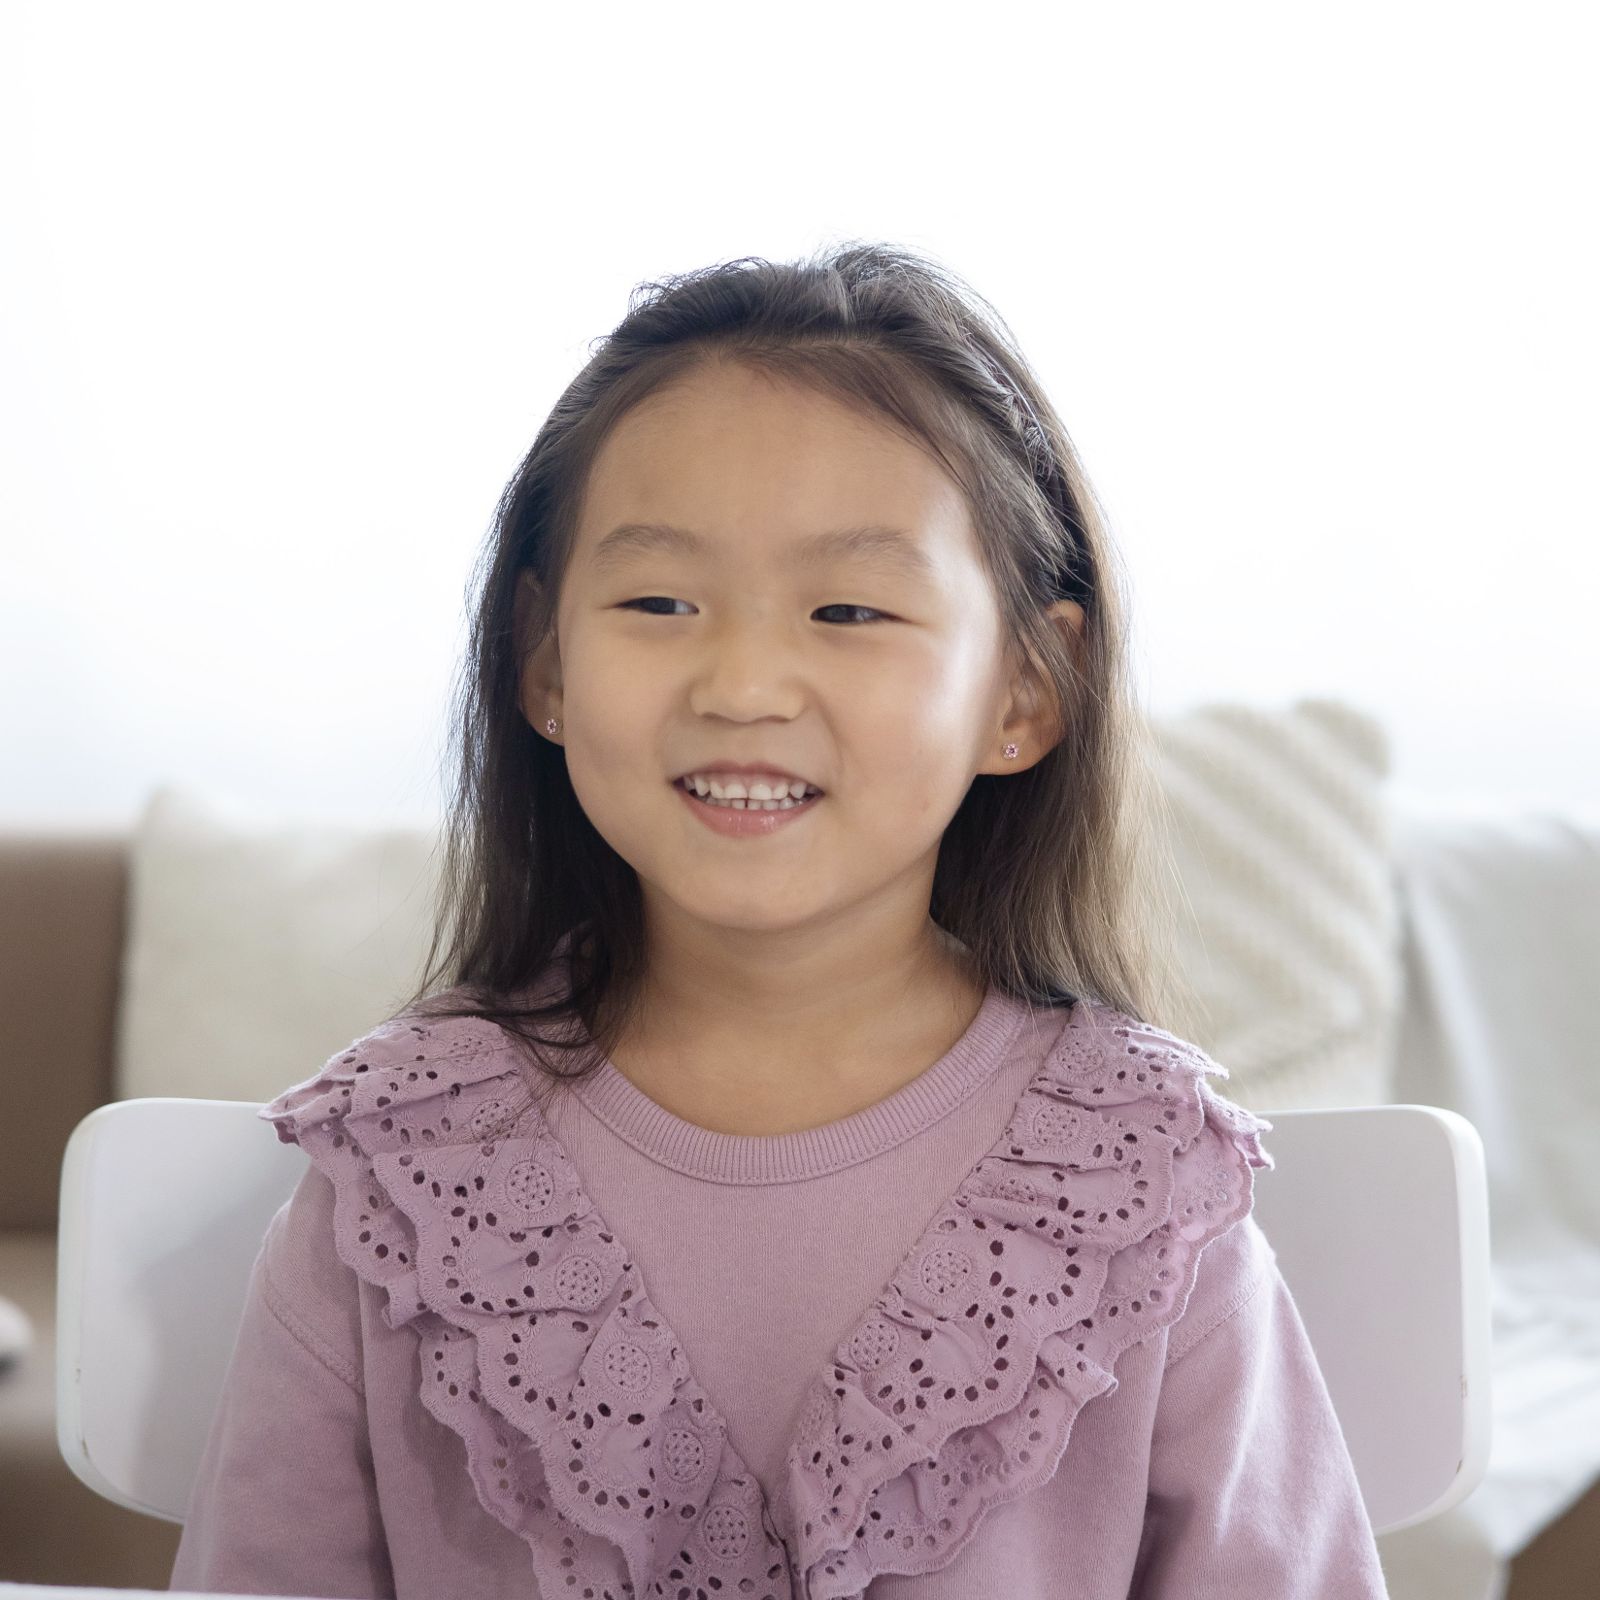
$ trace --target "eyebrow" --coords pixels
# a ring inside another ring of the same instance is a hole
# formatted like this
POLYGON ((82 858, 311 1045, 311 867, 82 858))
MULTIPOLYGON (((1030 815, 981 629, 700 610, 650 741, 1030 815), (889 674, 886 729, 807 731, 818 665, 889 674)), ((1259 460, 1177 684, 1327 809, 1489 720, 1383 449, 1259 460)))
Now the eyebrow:
MULTIPOLYGON (((921 545, 903 530, 875 523, 822 531, 798 538, 789 548, 786 559, 794 569, 841 558, 896 571, 931 581, 936 576, 933 562, 921 545)), ((643 553, 660 553, 701 556, 713 553, 711 541, 691 530, 664 523, 629 522, 612 529, 597 543, 589 562, 595 571, 608 571, 643 553)))

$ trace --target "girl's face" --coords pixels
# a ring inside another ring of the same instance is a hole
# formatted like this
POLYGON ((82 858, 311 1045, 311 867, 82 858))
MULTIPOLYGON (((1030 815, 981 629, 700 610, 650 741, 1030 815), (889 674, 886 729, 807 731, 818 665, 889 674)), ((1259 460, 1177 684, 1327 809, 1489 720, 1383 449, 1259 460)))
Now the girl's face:
POLYGON ((818 394, 733 367, 704 371, 628 413, 595 459, 552 638, 531 657, 523 679, 523 711, 537 731, 558 716, 570 779, 588 819, 640 878, 648 916, 747 935, 820 930, 870 904, 893 924, 903 908, 910 928, 925 924, 939 839, 977 773, 1024 770, 1058 737, 1013 698, 1018 685, 1004 663, 999 613, 959 489, 930 457, 886 428, 818 394), (705 825, 672 784, 682 773, 762 760, 799 775, 826 792, 799 817, 767 836, 729 837, 705 825), (867 527, 889 530, 871 547, 819 549, 807 543, 823 533, 867 527), (613 530, 636 524, 667 525, 693 536, 612 539, 613 530), (1002 759, 1005 740, 1020 742, 1018 759, 1002 759))

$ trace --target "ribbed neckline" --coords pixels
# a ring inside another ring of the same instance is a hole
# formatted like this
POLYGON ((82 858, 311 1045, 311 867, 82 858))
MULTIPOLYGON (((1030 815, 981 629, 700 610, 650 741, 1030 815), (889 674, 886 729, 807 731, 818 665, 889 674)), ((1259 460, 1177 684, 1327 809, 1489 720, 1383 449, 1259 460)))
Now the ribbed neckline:
POLYGON ((927 1128, 975 1092, 1001 1064, 1028 1014, 1028 1006, 992 985, 967 1029, 945 1054, 915 1078, 879 1102, 845 1118, 809 1129, 774 1136, 734 1135, 707 1129, 677 1116, 644 1093, 606 1056, 592 1075, 574 1080, 571 1087, 584 1106, 631 1146, 659 1164, 689 1176, 733 1184, 778 1183, 819 1176, 864 1161, 927 1128))

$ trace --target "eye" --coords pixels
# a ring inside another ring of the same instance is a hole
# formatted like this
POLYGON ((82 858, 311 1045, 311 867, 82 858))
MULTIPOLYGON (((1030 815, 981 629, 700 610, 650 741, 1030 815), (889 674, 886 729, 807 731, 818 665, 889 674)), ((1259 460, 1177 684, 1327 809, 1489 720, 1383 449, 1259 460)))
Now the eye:
MULTIPOLYGON (((865 614, 872 618, 887 619, 887 614, 872 608, 844 603, 837 603, 817 609, 822 610, 842 610, 865 614)), ((666 596, 646 596, 619 603, 618 609, 627 609, 646 606, 652 602, 659 601, 669 606, 683 603, 666 596)), ((666 615, 667 613, 653 611, 642 614, 655 615, 666 615)))
POLYGON ((886 619, 886 614, 873 608, 845 603, 838 603, 818 609, 823 610, 840 610, 864 613, 875 619, 886 619))

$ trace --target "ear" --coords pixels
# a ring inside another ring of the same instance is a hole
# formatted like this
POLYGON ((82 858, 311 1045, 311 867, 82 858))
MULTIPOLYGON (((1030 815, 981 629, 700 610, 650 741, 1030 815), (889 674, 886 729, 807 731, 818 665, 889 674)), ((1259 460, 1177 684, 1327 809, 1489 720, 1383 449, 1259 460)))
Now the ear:
MULTIPOLYGON (((1067 731, 1066 715, 1057 694, 1055 683, 1036 662, 1030 661, 1022 674, 1009 714, 1002 725, 999 738, 976 771, 983 773, 1008 774, 1028 769, 1057 746, 1067 731), (1017 757, 1005 758, 1002 747, 1010 742, 1018 746, 1017 757)), ((1064 600, 1052 603, 1045 612, 1063 635, 1065 644, 1074 662, 1081 660, 1085 614, 1082 606, 1075 601, 1064 600)))
POLYGON ((528 646, 534 610, 541 589, 532 570, 524 567, 518 574, 514 600, 514 642, 521 664, 519 675, 519 703, 526 721, 542 736, 551 737, 545 725, 548 718, 562 716, 559 651, 555 626, 529 651, 528 646))

